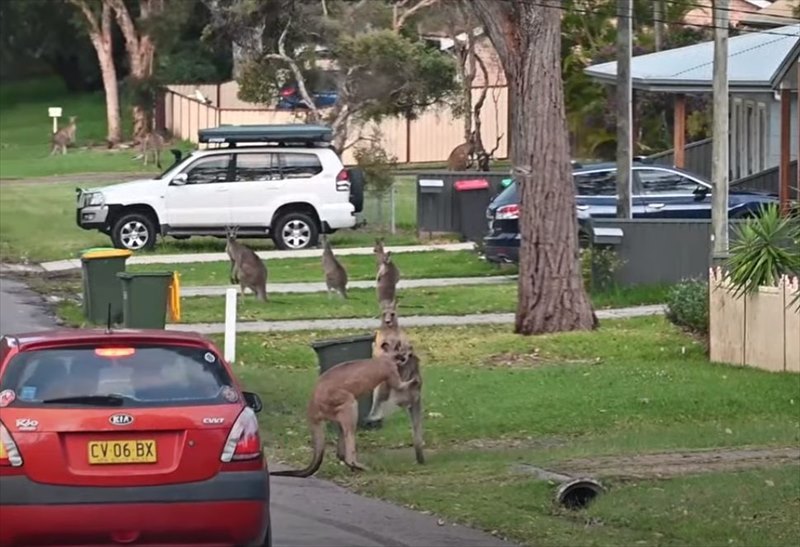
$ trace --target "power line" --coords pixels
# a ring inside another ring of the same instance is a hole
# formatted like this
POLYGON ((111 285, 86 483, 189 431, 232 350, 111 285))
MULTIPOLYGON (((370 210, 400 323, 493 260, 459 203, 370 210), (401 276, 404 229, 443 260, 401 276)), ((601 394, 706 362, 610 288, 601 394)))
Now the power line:
MULTIPOLYGON (((542 0, 537 1, 531 0, 516 0, 522 3, 533 6, 555 9, 569 13, 574 13, 588 15, 592 15, 615 16, 612 9, 608 12, 594 9, 582 9, 575 6, 569 7, 562 5, 559 0, 552 0, 560 3, 554 4, 547 3, 542 0)), ((737 27, 733 30, 739 34, 749 34, 772 35, 779 36, 784 38, 798 36, 799 34, 753 29, 748 29, 737 27)), ((679 26, 689 28, 713 30, 719 27, 712 24, 694 24, 681 21, 660 20, 655 22, 663 23, 670 26, 679 26)), ((674 1, 665 0, 665 3, 676 5, 693 5, 691 4, 684 4, 674 1)), ((789 24, 785 26, 791 26, 800 25, 800 21, 793 20, 794 24, 789 24)), ((753 13, 740 10, 735 10, 742 13, 753 13)), ((497 0, 502 1, 510 2, 515 0, 497 0)), ((697 4, 695 7, 708 7, 697 4)), ((729 11, 733 9, 729 7, 729 11)))

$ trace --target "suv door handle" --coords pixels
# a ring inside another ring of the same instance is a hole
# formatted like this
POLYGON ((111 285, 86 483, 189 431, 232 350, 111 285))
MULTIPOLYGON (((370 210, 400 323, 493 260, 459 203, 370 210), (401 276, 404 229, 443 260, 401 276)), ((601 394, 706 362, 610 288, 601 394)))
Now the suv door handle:
POLYGON ((664 207, 666 205, 663 203, 648 203, 647 206, 648 207, 656 209, 660 209, 664 207))
POLYGON ((591 207, 587 205, 577 205, 576 207, 577 209, 582 211, 587 210, 591 207))
POLYGON ((228 190, 228 188, 218 188, 217 187, 216 192, 222 193, 223 192, 227 192, 228 190))

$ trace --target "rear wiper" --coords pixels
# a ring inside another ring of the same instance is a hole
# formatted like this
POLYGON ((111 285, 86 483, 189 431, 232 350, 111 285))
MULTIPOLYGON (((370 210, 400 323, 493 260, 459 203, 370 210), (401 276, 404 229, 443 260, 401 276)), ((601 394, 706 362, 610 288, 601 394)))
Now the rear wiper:
POLYGON ((85 395, 46 399, 41 402, 45 404, 79 404, 105 406, 122 406, 125 399, 123 396, 114 394, 109 394, 107 395, 85 395))

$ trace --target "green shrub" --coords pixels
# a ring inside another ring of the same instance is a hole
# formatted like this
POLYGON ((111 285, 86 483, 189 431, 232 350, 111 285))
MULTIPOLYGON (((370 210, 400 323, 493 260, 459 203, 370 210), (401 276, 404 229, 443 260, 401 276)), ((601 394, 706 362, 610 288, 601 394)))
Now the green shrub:
POLYGON ((595 247, 588 247, 580 250, 581 264, 582 273, 585 286, 588 291, 600 291, 613 288, 616 284, 615 275, 618 270, 623 266, 624 262, 617 254, 613 248, 595 247))
POLYGON ((671 323, 701 334, 707 334, 709 326, 709 293, 708 283, 703 280, 685 280, 673 287, 668 293, 666 316, 671 323))

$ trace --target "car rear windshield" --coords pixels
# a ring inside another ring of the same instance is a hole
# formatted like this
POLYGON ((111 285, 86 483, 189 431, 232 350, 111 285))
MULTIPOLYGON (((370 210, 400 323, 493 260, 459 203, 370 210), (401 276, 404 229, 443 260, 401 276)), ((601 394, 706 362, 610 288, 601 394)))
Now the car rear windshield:
POLYGON ((0 380, 0 391, 13 390, 15 397, 11 405, 43 407, 65 405, 142 407, 178 405, 198 405, 230 402, 236 392, 230 376, 216 354, 203 348, 172 346, 116 346, 112 347, 89 347, 46 349, 22 352, 13 357, 0 380))

